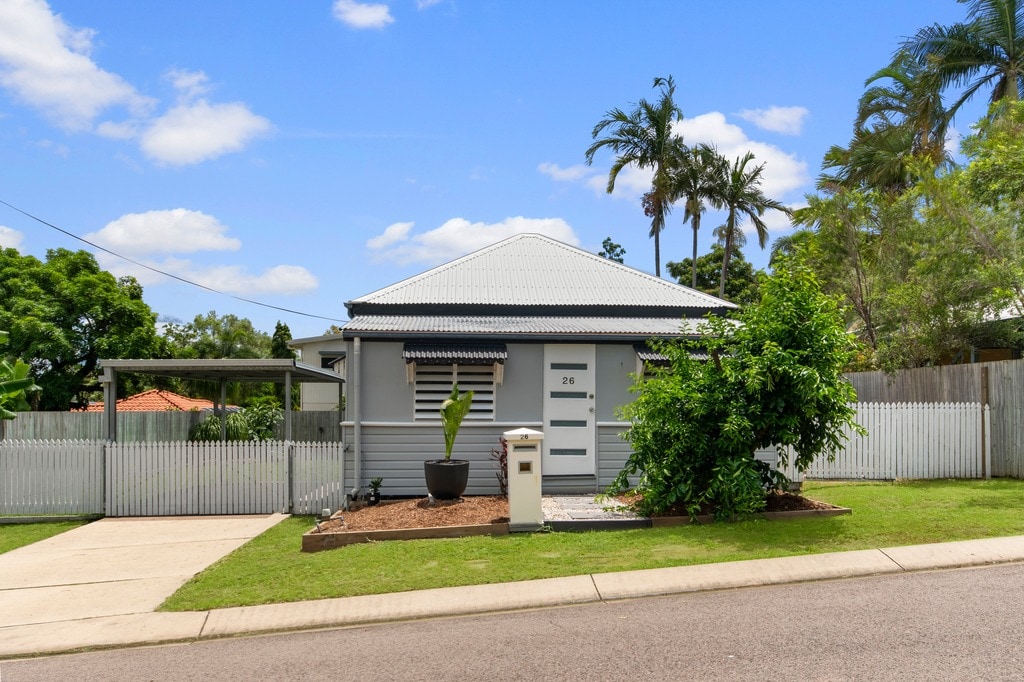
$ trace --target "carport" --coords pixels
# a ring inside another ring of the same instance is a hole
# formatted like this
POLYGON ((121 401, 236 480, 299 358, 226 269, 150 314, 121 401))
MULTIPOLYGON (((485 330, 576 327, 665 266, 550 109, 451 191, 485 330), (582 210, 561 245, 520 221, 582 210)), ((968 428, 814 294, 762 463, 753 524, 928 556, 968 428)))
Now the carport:
POLYGON ((226 439, 226 400, 228 382, 283 383, 285 388, 284 424, 285 440, 290 441, 292 437, 292 415, 291 392, 293 383, 333 383, 338 385, 339 405, 342 400, 344 379, 340 374, 291 359, 106 359, 99 361, 103 372, 100 378, 104 394, 104 419, 106 440, 117 441, 117 424, 116 413, 117 391, 116 382, 118 373, 131 373, 214 382, 220 385, 219 413, 221 417, 221 430, 222 440, 226 439))

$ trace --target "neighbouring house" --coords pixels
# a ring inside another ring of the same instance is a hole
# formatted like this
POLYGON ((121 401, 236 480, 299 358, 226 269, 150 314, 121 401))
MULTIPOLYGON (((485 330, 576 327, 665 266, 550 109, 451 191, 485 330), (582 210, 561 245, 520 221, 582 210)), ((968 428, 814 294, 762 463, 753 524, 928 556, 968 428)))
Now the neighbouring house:
MULTIPOLYGON (((372 477, 384 478, 383 495, 425 495, 422 461, 444 456, 439 407, 454 385, 476 392, 471 411, 456 438, 453 457, 471 460, 468 495, 498 492, 491 452, 503 432, 522 427, 543 431, 542 473, 544 493, 589 492, 606 487, 622 468, 630 449, 620 435, 628 425, 617 416, 617 408, 634 399, 628 389, 646 361, 657 360, 644 343, 652 337, 694 337, 705 315, 723 315, 736 308, 734 304, 653 276, 538 234, 519 235, 346 303, 350 319, 337 334, 292 340, 305 363, 332 367, 344 376, 346 395, 342 420, 346 451, 346 484, 361 490, 372 477)), ((338 409, 337 394, 318 396, 316 386, 302 385, 302 409, 338 409)))
MULTIPOLYGON (((211 400, 190 398, 170 391, 159 389, 151 389, 116 401, 117 411, 122 412, 186 411, 213 411, 215 406, 211 400)), ((82 411, 89 412, 104 412, 104 401, 92 402, 82 411)), ((226 409, 230 411, 238 410, 238 407, 229 405, 226 409)))

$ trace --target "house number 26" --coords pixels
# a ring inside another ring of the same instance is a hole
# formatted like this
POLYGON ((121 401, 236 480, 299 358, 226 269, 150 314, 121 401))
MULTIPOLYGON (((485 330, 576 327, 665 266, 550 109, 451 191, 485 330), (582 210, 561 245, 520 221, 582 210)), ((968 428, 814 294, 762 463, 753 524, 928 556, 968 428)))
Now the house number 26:
POLYGON ((575 379, 576 378, 572 377, 563 376, 562 379, 562 384, 565 385, 571 385, 575 383, 575 379))

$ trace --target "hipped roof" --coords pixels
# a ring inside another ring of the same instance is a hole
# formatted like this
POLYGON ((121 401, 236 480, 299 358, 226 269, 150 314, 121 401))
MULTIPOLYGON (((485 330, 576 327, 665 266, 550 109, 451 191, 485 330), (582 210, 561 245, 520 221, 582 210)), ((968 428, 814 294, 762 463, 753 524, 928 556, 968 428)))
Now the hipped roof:
POLYGON ((566 316, 652 316, 699 317, 708 312, 720 313, 737 308, 734 304, 693 289, 670 282, 539 234, 520 234, 400 282, 352 300, 346 303, 350 318, 366 315, 398 315, 449 314, 512 315, 517 311, 566 316))

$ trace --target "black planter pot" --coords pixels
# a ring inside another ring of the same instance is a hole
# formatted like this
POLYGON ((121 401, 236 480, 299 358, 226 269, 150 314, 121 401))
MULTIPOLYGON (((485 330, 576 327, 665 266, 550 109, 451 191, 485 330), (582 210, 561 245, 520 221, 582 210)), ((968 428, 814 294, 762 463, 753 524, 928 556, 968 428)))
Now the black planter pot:
POLYGON ((452 460, 438 459, 424 461, 424 472, 428 493, 436 499, 446 500, 457 499, 461 497, 468 484, 469 460, 451 459, 452 460))
POLYGON ((369 506, 373 506, 379 503, 381 499, 380 493, 376 493, 370 492, 367 496, 367 503, 369 506))

